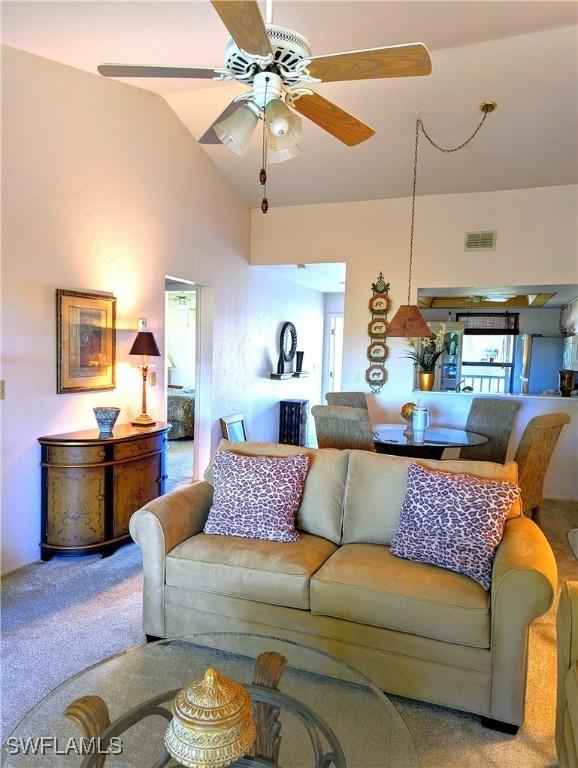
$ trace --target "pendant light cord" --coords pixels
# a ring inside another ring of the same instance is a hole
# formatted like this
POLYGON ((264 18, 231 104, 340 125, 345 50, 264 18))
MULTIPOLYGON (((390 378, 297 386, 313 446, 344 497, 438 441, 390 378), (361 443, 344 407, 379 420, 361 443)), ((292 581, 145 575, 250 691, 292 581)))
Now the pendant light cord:
POLYGON ((491 110, 484 110, 481 119, 474 131, 465 141, 455 147, 447 148, 440 146, 430 137, 425 128, 423 122, 420 117, 416 121, 414 155, 411 217, 410 239, 409 264, 407 305, 410 305, 413 258, 414 225, 415 221, 415 207, 416 197, 417 175, 420 130, 431 145, 443 153, 449 154, 457 151, 463 148, 473 140, 481 128, 491 110))

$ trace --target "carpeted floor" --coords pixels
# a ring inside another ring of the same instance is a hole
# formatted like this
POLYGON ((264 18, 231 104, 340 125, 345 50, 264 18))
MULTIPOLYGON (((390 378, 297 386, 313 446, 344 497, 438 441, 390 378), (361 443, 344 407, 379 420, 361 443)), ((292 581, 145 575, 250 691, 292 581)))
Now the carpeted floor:
MULTIPOLYGON (((4 738, 30 707, 67 677, 116 652, 144 642, 141 621, 142 568, 139 548, 131 543, 104 560, 94 556, 72 560, 56 558, 47 563, 36 563, 3 578, 2 707, 2 732, 4 738)), ((511 737, 481 728, 478 717, 398 697, 391 697, 411 730, 424 768, 546 768, 556 765, 553 737, 555 698, 555 608, 532 626, 526 720, 517 737, 511 737)), ((547 501, 544 512, 544 530, 554 549, 558 564, 560 581, 578 578, 578 565, 566 541, 566 531, 578 525, 578 503, 547 501)))
POLYGON ((193 456, 194 440, 190 439, 179 439, 177 440, 170 440, 168 444, 167 461, 167 472, 168 476, 166 484, 166 493, 170 492, 181 485, 189 482, 193 474, 193 456))

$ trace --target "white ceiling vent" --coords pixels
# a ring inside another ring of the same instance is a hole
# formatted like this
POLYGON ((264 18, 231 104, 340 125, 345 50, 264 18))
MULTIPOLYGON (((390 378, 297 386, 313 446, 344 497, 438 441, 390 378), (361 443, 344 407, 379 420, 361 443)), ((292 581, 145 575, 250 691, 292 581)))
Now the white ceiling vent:
POLYGON ((489 231, 467 232, 466 231, 464 239, 464 250, 467 251, 490 250, 495 250, 496 246, 497 230, 489 231))

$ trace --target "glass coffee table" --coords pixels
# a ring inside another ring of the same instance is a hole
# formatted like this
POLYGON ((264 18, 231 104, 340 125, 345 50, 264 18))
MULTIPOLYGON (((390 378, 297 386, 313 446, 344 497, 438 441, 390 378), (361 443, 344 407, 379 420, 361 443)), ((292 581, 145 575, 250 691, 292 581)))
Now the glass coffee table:
POLYGON ((36 705, 3 744, 1 764, 7 768, 158 768, 179 765, 165 752, 164 735, 171 717, 171 703, 178 689, 203 676, 209 666, 246 686, 255 708, 264 707, 270 734, 258 732, 258 749, 234 763, 240 768, 269 768, 418 768, 419 762, 410 732, 393 704, 369 679, 341 660, 306 646, 266 636, 236 633, 211 633, 159 641, 115 655, 67 680, 36 705), (281 675, 274 684, 255 673, 257 659, 268 651, 287 659, 281 675), (63 713, 73 703, 74 720, 63 713), (84 733, 78 726, 82 720, 85 724, 84 733))

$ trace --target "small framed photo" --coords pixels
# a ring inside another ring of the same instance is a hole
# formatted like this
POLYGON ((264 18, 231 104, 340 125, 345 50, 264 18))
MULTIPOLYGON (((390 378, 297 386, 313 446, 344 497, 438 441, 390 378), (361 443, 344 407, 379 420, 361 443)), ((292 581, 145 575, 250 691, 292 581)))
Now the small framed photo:
POLYGON ((243 414, 234 414, 220 419, 223 437, 229 441, 236 442, 246 441, 246 433, 243 414))
POLYGON ((376 295, 371 297, 369 301, 369 310, 373 313, 386 313, 390 306, 390 299, 385 295, 376 295))
POLYGON ((380 341, 376 341, 371 343, 367 349, 367 356, 370 361, 379 362, 385 361, 388 355, 388 347, 384 342, 380 341))
POLYGON ((57 394, 99 390, 111 390, 115 388, 116 312, 116 297, 109 295, 56 289, 57 307, 57 394))
POLYGON ((368 326, 368 335, 374 339, 383 339, 386 337, 387 325, 385 318, 373 318, 370 322, 368 326))

